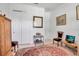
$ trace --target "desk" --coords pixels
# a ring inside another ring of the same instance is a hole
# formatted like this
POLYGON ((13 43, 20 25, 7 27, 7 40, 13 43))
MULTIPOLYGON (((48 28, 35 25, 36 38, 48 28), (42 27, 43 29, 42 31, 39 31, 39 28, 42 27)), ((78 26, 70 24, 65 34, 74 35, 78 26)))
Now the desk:
POLYGON ((74 50, 76 55, 78 54, 78 48, 77 44, 73 43, 69 43, 66 41, 62 42, 67 46, 74 50))
POLYGON ((70 46, 74 48, 77 48, 77 45, 74 43, 69 43, 66 41, 64 41, 64 44, 70 46))

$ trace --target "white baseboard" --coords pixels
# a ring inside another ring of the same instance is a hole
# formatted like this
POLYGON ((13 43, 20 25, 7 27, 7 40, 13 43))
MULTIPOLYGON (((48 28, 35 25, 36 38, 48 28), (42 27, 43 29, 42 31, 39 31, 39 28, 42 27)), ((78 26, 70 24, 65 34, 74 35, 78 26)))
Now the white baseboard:
POLYGON ((31 47, 35 46, 34 43, 25 43, 23 44, 19 44, 19 48, 18 49, 22 48, 31 47))

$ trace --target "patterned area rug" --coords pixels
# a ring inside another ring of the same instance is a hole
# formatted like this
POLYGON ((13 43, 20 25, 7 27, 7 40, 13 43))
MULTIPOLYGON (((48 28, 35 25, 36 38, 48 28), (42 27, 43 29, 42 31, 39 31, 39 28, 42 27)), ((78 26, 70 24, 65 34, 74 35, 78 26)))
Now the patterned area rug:
POLYGON ((74 55, 72 53, 64 48, 55 46, 51 46, 43 45, 45 46, 32 47, 28 48, 24 48, 17 51, 16 56, 69 56, 74 55))

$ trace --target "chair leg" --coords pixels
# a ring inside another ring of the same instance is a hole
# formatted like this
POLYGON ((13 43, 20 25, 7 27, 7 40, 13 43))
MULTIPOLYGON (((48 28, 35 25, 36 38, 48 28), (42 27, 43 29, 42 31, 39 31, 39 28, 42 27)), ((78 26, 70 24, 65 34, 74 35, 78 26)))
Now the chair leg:
POLYGON ((59 42, 57 42, 57 46, 59 46, 59 42))
POLYGON ((54 45, 54 41, 53 39, 53 43, 54 45))
POLYGON ((36 44, 35 42, 35 46, 36 48, 36 44))
POLYGON ((44 46, 44 41, 43 44, 44 46))
POLYGON ((62 43, 61 41, 61 45, 62 47, 62 43))

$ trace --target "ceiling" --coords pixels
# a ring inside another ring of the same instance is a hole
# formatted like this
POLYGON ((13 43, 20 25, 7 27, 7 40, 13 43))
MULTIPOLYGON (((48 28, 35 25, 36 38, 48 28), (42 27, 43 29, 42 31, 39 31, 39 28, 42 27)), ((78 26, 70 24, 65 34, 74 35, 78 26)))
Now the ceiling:
POLYGON ((63 4, 64 3, 27 3, 27 4, 36 6, 40 7, 45 8, 46 11, 51 11, 55 9, 57 7, 63 4))

